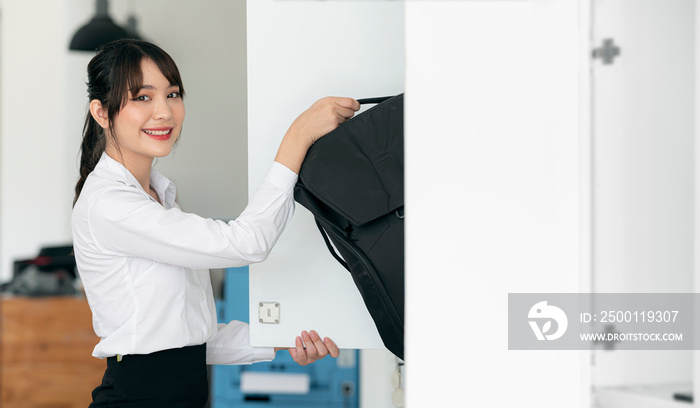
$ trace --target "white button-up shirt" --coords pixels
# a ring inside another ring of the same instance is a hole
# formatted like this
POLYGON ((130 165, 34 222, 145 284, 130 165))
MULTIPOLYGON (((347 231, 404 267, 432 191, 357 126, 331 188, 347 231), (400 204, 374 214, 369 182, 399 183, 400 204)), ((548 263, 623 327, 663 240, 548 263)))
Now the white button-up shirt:
POLYGON ((207 363, 212 364, 246 364, 274 359, 274 349, 250 347, 248 325, 237 321, 226 324, 217 324, 215 306, 208 269, 241 266, 265 260, 294 211, 293 187, 298 175, 276 161, 240 217, 227 223, 183 212, 175 201, 176 190, 173 183, 157 171, 152 170, 150 182, 160 198, 162 205, 145 192, 132 174, 118 162, 104 154, 87 179, 73 210, 72 221, 74 252, 79 272, 92 313, 94 331, 101 338, 92 355, 101 358, 123 354, 146 354, 161 350, 207 343, 207 363))

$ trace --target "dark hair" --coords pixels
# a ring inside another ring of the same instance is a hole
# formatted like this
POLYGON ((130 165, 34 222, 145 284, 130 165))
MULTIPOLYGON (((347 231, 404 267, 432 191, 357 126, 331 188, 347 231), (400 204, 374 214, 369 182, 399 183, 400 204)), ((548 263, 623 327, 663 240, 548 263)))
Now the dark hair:
MULTIPOLYGON (((141 62, 145 59, 149 59, 154 62, 163 75, 170 83, 179 87, 180 94, 184 98, 184 90, 178 69, 174 61, 164 50, 153 44, 143 41, 132 39, 125 39, 112 42, 101 47, 88 65, 88 80, 87 85, 88 101, 99 100, 107 114, 111 136, 117 147, 113 125, 113 121, 130 97, 135 97, 142 88, 142 77, 141 62)), ((81 144, 80 177, 76 185, 73 206, 76 202, 87 178, 94 169, 106 147, 106 138, 104 130, 97 122, 88 110, 83 129, 83 139, 81 144)))

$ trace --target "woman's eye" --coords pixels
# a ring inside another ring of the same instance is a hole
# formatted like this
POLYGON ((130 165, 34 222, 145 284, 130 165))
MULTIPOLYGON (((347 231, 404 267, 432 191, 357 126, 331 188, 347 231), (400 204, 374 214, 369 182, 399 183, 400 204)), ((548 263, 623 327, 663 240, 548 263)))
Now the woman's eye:
POLYGON ((181 93, 178 91, 176 91, 171 93, 167 96, 170 98, 179 98, 181 97, 181 93))
POLYGON ((140 95, 136 97, 132 100, 139 101, 148 101, 150 98, 148 96, 144 95, 140 95))

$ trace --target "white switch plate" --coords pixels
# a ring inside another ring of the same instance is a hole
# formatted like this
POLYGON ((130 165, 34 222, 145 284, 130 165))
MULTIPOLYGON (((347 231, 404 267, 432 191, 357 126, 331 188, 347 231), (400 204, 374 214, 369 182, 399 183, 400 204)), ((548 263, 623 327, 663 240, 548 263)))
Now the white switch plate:
POLYGON ((275 324, 279 324, 280 320, 280 302, 259 302, 259 323, 275 324))

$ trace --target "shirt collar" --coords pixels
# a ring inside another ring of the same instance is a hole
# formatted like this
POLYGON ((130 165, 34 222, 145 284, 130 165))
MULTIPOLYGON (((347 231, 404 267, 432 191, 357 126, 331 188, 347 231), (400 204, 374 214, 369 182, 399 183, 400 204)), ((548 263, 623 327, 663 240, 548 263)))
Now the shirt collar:
MULTIPOLYGON (((136 188, 145 193, 148 197, 152 199, 143 189, 140 184, 132 174, 120 163, 113 159, 103 151, 102 155, 93 172, 95 176, 119 182, 129 187, 136 188)), ((161 199, 165 208, 171 208, 175 205, 176 191, 174 183, 155 169, 151 169, 150 181, 151 185, 156 191, 161 199)))

